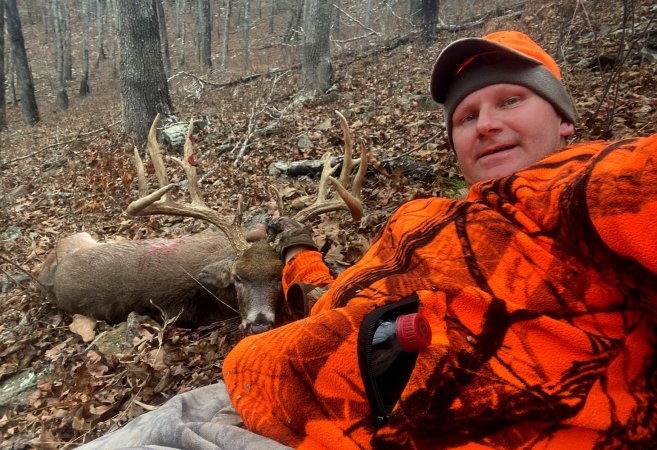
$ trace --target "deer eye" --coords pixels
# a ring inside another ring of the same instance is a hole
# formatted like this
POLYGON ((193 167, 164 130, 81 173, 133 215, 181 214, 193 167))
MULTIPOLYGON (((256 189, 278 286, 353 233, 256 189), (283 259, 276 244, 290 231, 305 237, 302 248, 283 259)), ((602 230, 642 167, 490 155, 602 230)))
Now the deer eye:
POLYGON ((241 284, 242 282, 242 278, 239 276, 235 274, 233 277, 234 283, 236 283, 241 284))

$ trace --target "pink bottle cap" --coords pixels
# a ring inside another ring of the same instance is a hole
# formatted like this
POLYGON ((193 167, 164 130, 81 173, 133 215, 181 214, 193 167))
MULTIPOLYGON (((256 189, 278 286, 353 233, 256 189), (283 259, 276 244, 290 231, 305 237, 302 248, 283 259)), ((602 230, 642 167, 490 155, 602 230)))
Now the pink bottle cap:
POLYGON ((397 318, 396 325, 396 331, 399 342, 403 350, 410 352, 414 352, 425 349, 430 345, 432 337, 430 325, 427 319, 421 313, 413 313, 411 314, 401 315, 397 318))

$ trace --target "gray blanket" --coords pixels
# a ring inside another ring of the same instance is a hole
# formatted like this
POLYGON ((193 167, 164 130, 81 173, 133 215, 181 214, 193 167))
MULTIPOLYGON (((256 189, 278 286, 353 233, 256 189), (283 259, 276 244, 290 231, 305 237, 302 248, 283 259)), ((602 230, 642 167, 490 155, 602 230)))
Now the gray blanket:
POLYGON ((94 449, 195 449, 268 450, 289 449, 277 442, 244 429, 242 421, 230 402, 224 382, 220 382, 175 396, 157 409, 139 416, 121 428, 86 444, 78 448, 87 450, 94 449))

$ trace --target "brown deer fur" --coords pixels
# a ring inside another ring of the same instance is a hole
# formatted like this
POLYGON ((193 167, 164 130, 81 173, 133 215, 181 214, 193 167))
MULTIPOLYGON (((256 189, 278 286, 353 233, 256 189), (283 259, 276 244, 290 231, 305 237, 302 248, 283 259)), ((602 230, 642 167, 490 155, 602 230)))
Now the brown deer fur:
MULTIPOLYGON (((49 298, 66 312, 82 314, 111 322, 124 321, 130 312, 147 314, 154 318, 178 316, 178 325, 199 326, 241 316, 241 328, 248 333, 258 333, 273 327, 281 308, 281 277, 283 265, 270 245, 263 240, 250 244, 253 233, 246 233, 235 223, 229 224, 222 213, 208 207, 202 199, 197 176, 192 139, 193 121, 190 122, 183 158, 168 157, 184 170, 188 181, 187 188, 191 202, 187 204, 174 200, 170 192, 177 185, 169 183, 163 156, 156 139, 159 114, 152 124, 148 139, 150 156, 160 188, 149 195, 144 166, 136 148, 135 157, 140 198, 132 202, 125 210, 129 216, 169 215, 193 217, 205 220, 218 226, 222 232, 207 231, 173 240, 149 240, 100 243, 84 232, 60 240, 45 262, 39 278, 49 298)), ((349 210, 354 220, 360 220, 362 213, 360 192, 367 168, 366 149, 362 148, 360 161, 353 160, 351 135, 345 117, 338 112, 345 140, 344 156, 339 181, 331 177, 339 165, 331 166, 330 154, 325 154, 325 164, 320 179, 316 201, 295 215, 294 219, 304 222, 320 214, 338 210, 349 210), (357 162, 359 169, 348 191, 352 168, 357 162), (337 194, 329 197, 328 186, 332 185, 337 194)), ((282 201, 279 196, 279 205, 282 214, 282 201)))
POLYGON ((39 280, 46 288, 46 295, 64 311, 83 314, 113 323, 123 321, 132 310, 159 319, 163 314, 170 318, 180 314, 177 323, 183 326, 200 326, 242 315, 242 328, 248 332, 258 332, 273 327, 276 303, 280 295, 280 279, 282 264, 269 244, 257 241, 247 249, 239 260, 222 232, 207 231, 173 240, 147 240, 98 243, 87 233, 79 233, 60 240, 44 264, 39 280))

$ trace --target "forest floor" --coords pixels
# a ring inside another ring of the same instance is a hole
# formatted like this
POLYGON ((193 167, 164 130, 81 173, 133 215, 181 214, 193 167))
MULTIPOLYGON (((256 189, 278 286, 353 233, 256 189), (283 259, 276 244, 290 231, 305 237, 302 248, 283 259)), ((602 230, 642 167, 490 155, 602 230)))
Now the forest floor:
MULTIPOLYGON (((491 21, 483 26, 461 32, 442 32, 429 47, 411 41, 390 50, 335 55, 336 90, 334 95, 312 102, 294 104, 299 74, 291 70, 222 89, 182 75, 170 83, 178 119, 202 118, 207 125, 194 136, 199 169, 204 175, 203 187, 208 205, 231 214, 241 193, 248 201, 248 212, 256 212, 272 201, 267 186, 276 185, 288 201, 315 190, 316 179, 269 174, 269 165, 280 160, 320 159, 325 151, 341 154, 343 141, 335 110, 346 115, 358 150, 365 145, 373 159, 384 165, 372 164, 363 189, 365 216, 359 224, 340 213, 317 219, 311 224, 318 242, 336 268, 356 262, 390 214, 405 201, 430 196, 457 197, 464 186, 445 140, 440 109, 429 99, 427 86, 432 64, 440 49, 455 38, 512 28, 527 32, 554 54, 561 52, 561 66, 581 116, 576 139, 612 139, 657 133, 657 61, 640 55, 640 48, 650 47, 657 54, 656 8, 648 2, 638 2, 633 27, 623 26, 620 10, 597 11, 596 22, 579 13, 567 21, 561 41, 557 24, 564 22, 558 2, 528 6, 521 19, 491 21), (245 140, 249 144, 240 165, 234 162, 245 140), (275 129, 248 135, 252 116, 258 130, 275 129), (595 63, 601 54, 609 59, 602 69, 595 63)), ((46 302, 22 270, 36 274, 58 238, 86 229, 102 240, 178 236, 205 228, 199 220, 160 217, 128 219, 124 208, 136 198, 131 157, 135 143, 119 133, 120 112, 116 82, 99 76, 91 80, 93 95, 74 101, 68 111, 42 114, 42 121, 33 127, 23 126, 18 108, 9 105, 10 130, 0 133, 0 230, 2 282, 0 321, 0 381, 4 383, 23 376, 23 394, 6 400, 0 391, 0 448, 71 448, 88 441, 165 402, 173 395, 220 380, 223 358, 239 338, 237 320, 193 330, 148 321, 141 324, 133 345, 112 353, 88 342, 89 337, 65 314, 46 302)), ((101 321, 85 331, 97 336, 117 329, 101 321)))

